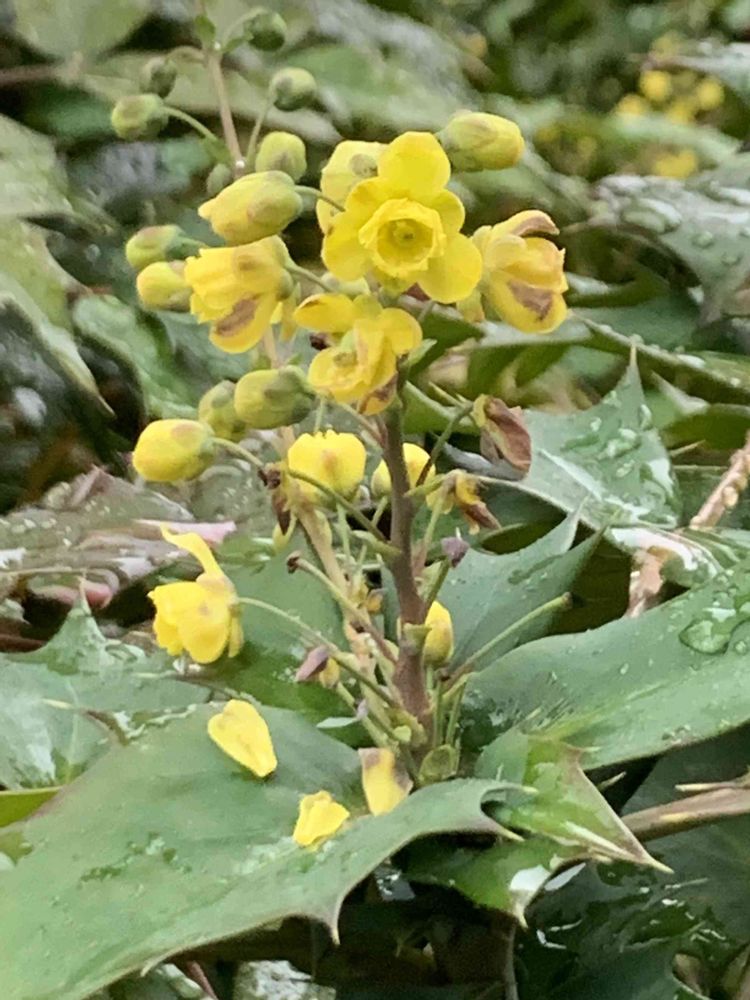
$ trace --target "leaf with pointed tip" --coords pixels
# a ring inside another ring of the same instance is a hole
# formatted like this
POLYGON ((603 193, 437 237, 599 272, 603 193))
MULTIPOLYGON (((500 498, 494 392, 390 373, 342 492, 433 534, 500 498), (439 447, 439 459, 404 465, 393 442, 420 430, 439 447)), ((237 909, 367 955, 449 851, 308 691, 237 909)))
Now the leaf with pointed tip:
POLYGON ((636 618, 623 618, 582 634, 551 636, 513 650, 494 665, 470 678, 467 688, 465 744, 479 751, 500 734, 512 728, 569 743, 585 751, 583 762, 587 768, 642 757, 710 738, 750 721, 750 691, 746 682, 747 654, 750 649, 750 560, 745 559, 704 584, 636 618))
MULTIPOLYGON (((67 784, 110 746, 106 730, 85 712, 89 710, 119 713, 124 725, 129 717, 181 708, 206 699, 199 690, 178 680, 163 653, 148 655, 141 649, 122 642, 106 640, 88 611, 79 606, 71 612, 60 630, 47 645, 31 653, 0 655, 0 783, 8 788, 17 789, 67 784)), ((147 724, 158 724, 157 718, 147 724)))
POLYGON ((509 793, 506 801, 490 810, 502 825, 527 835, 523 842, 499 841, 488 847, 457 846, 445 841, 429 840, 411 847, 406 868, 408 878, 455 887, 477 903, 511 913, 523 922, 526 908, 556 870, 572 861, 595 859, 653 865, 653 860, 579 767, 581 753, 559 743, 526 737, 519 732, 509 732, 490 745, 477 761, 477 776, 494 776, 523 786, 524 791, 509 793))
POLYGON ((46 55, 65 60, 79 53, 88 56, 95 56, 120 43, 147 17, 150 9, 149 0, 109 0, 105 18, 98 0, 55 0, 55 4, 41 3, 36 0, 11 0, 11 7, 15 17, 14 30, 30 47, 46 55))
POLYGON ((278 768, 272 777, 260 782, 225 755, 207 738, 206 723, 215 708, 199 707, 187 717, 151 730, 131 745, 115 748, 59 797, 44 814, 8 831, 0 843, 20 855, 14 870, 5 872, 0 907, 0 934, 4 942, 3 980, 5 992, 16 1000, 83 1000, 96 990, 167 955, 243 933, 296 914, 324 922, 335 934, 340 907, 347 893, 385 859, 419 836, 457 831, 497 833, 499 829, 482 808, 502 795, 502 785, 493 780, 463 779, 420 789, 387 815, 365 815, 358 755, 287 711, 263 708, 277 752, 278 768), (300 848, 291 837, 302 795, 325 788, 351 811, 350 820, 336 835, 316 848, 300 848))
POLYGON ((586 411, 564 414, 527 411, 526 418, 532 441, 532 464, 528 474, 516 487, 570 512, 579 511, 583 521, 597 528, 605 528, 612 524, 636 524, 644 522, 671 527, 678 523, 679 499, 668 454, 653 426, 636 367, 630 366, 618 386, 599 403, 586 411))
MULTIPOLYGON (((455 569, 449 573, 438 597, 452 614, 455 634, 455 652, 453 660, 457 665, 521 618, 551 600, 564 594, 572 585, 596 543, 595 536, 571 550, 576 532, 577 517, 571 516, 540 539, 518 552, 499 556, 470 550, 455 569)), ((544 635, 548 630, 556 614, 551 610, 530 622, 492 649, 494 659, 518 645, 544 635)), ((477 666, 485 666, 489 659, 477 666)))

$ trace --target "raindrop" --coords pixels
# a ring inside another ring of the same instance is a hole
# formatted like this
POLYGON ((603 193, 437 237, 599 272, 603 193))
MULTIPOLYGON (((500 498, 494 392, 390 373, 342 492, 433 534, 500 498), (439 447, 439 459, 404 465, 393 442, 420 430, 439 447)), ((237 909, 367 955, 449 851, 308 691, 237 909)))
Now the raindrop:
POLYGON ((714 234, 707 230, 703 230, 695 234, 692 240, 694 246, 705 249, 713 245, 715 238, 714 234))

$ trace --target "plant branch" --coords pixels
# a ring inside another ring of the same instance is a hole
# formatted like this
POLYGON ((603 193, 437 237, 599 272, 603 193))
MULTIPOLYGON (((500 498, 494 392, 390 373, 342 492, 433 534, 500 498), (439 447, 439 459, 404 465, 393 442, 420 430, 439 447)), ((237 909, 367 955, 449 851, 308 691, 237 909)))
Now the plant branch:
POLYGON ((245 161, 243 157, 232 113, 222 68, 222 53, 220 48, 211 50, 206 53, 206 64, 213 82, 217 97, 219 114, 225 141, 233 161, 233 171, 236 177, 241 175, 245 168, 245 161))
POLYGON ((347 512, 358 524, 384 544, 388 544, 388 540, 381 530, 369 520, 365 514, 340 494, 320 481, 304 473, 294 470, 287 470, 291 477, 308 483, 314 486, 347 512))
POLYGON ((178 108, 167 106, 166 110, 169 117, 185 122, 203 137, 208 139, 213 142, 217 139, 213 132, 205 126, 197 119, 188 113, 178 108))
POLYGON ((270 96, 267 96, 256 117, 245 154, 245 159, 250 168, 254 169, 255 162, 260 135, 262 128, 272 104, 270 96))

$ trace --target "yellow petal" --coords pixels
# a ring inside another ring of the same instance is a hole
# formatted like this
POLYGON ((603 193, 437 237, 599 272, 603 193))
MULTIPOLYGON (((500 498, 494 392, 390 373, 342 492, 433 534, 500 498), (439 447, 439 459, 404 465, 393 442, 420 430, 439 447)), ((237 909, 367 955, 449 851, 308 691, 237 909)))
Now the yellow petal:
POLYGON ((390 812, 406 798, 412 786, 412 782, 398 767, 396 757, 391 749, 359 749, 359 753, 362 769, 362 785, 369 810, 372 815, 377 816, 390 812))
POLYGON ((294 318, 299 325, 314 331, 326 333, 344 333, 352 327, 357 313, 355 302, 346 295, 339 293, 321 293, 310 296, 301 303, 295 311, 294 318))
POLYGON ((339 214, 332 220, 330 228, 324 238, 321 253, 322 259, 327 269, 336 277, 343 281, 351 281, 363 277, 368 268, 368 253, 359 240, 359 227, 349 214, 345 212, 339 214))
POLYGON ((242 353, 254 347, 261 339, 270 326, 277 301, 273 295, 266 295, 258 299, 250 299, 239 301, 230 314, 214 324, 211 330, 210 339, 213 344, 228 353, 242 353))
POLYGON ((328 791, 320 791, 316 793, 304 796, 300 802, 298 818, 293 833, 293 838, 300 846, 309 846, 314 843, 331 836, 337 831, 350 815, 349 811, 343 806, 335 801, 328 791))
POLYGON ((256 708, 248 702, 234 699, 229 701, 221 712, 210 719, 208 723, 208 735, 227 755, 250 770, 259 777, 265 777, 273 772, 277 766, 277 760, 267 724, 256 708))
POLYGON ((387 184, 380 178, 373 178, 362 181, 352 188, 345 203, 346 213, 358 227, 367 222, 380 206, 393 197, 391 190, 387 184))
POLYGON ((404 310, 396 308, 388 308, 383 310, 377 321, 378 330, 388 343, 396 355, 403 355, 408 353, 419 345, 422 341, 422 328, 416 319, 404 310))
POLYGON ((433 601, 425 619, 425 623, 429 628, 423 651, 425 663, 429 666, 438 666, 443 664, 452 656, 454 648, 454 638, 452 620, 450 613, 444 606, 437 601, 433 601))
POLYGON ((424 132, 407 132, 398 137, 390 143, 381 156, 378 165, 378 176, 383 179, 394 192, 393 196, 405 196, 420 200, 428 200, 435 197, 447 183, 450 177, 450 164, 447 156, 434 135, 424 132))
POLYGON ((451 303, 468 297, 479 282, 482 271, 482 258, 479 250, 469 238, 457 233, 448 242, 443 254, 430 260, 426 274, 418 276, 419 285, 430 298, 442 303, 451 303))
POLYGON ((505 235, 525 236, 532 233, 543 233, 556 234, 559 230, 549 215, 539 210, 525 210, 512 216, 504 222, 491 227, 490 237, 495 238, 505 235))
POLYGON ((215 591, 197 583, 200 598, 181 618, 178 624, 180 637, 188 654, 195 662, 207 664, 215 662, 222 654, 229 644, 232 629, 233 615, 229 605, 228 592, 215 591))
POLYGON ((492 282, 486 293, 493 307, 502 319, 523 332, 541 334, 552 332, 563 322, 567 314, 567 307, 561 294, 510 280, 492 282))
POLYGON ((457 233, 463 225, 465 217, 465 211, 462 201, 453 193, 444 189, 431 203, 430 207, 440 215, 444 230, 447 234, 457 233))
POLYGON ((166 525, 161 525, 161 532, 165 541, 193 555, 199 561, 205 573, 212 573, 221 576, 222 572, 211 550, 203 538, 195 532, 189 532, 183 533, 170 531, 166 525))

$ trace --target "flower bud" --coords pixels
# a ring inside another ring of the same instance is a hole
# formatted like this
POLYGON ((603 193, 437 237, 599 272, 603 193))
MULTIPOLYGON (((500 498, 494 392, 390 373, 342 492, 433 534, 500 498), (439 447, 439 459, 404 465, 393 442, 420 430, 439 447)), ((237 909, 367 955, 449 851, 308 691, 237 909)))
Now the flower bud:
POLYGON ((269 87, 269 94, 275 106, 281 110, 290 111, 309 105, 314 99, 317 93, 317 85, 314 76, 305 69, 289 67, 280 70, 273 75, 269 87))
POLYGON ((166 98, 172 90, 176 81, 178 72, 175 62, 168 56, 157 56, 147 61, 141 69, 140 78, 141 90, 146 93, 152 93, 162 98, 166 98))
POLYGON ((136 281, 136 285, 139 297, 143 306, 149 309, 162 310, 185 311, 189 308, 191 289, 184 277, 185 265, 183 261, 158 261, 148 265, 139 272, 136 281))
POLYGON ((356 435, 349 433, 340 433, 330 430, 313 434, 304 434, 297 438, 289 449, 286 458, 286 466, 300 493, 313 503, 325 502, 321 491, 312 484, 300 479, 294 480, 294 472, 300 472, 347 498, 355 493, 363 479, 367 455, 364 446, 356 435))
POLYGON ((247 175, 237 180, 199 208, 199 216, 208 220, 213 230, 230 244, 235 245, 250 243, 279 233, 302 211, 303 203, 291 177, 280 171, 266 171, 247 175))
POLYGON ((262 7, 258 7, 250 11, 245 22, 245 37, 248 43, 262 51, 274 51, 282 47, 286 40, 287 27, 282 15, 262 7))
POLYGON ((138 272, 150 264, 161 261, 180 260, 195 253, 204 244, 189 238, 177 225, 148 226, 140 230, 129 239, 125 247, 125 253, 128 263, 138 272))
MULTIPOLYGON (((415 487, 430 457, 428 453, 418 445, 407 443, 402 447, 409 481, 410 490, 415 487)), ((378 499, 391 494, 391 481, 390 474, 385 462, 381 461, 375 470, 371 478, 371 490, 374 497, 378 499)), ((429 482, 436 477, 435 469, 431 466, 424 481, 429 482)))
POLYGON ((460 112, 451 119, 437 135, 454 168, 459 171, 501 170, 516 164, 523 153, 524 141, 521 131, 515 123, 500 116, 476 112, 460 112))
POLYGON ((149 424, 140 435, 132 456, 133 465, 138 474, 150 481, 171 483, 197 476, 210 464, 213 452, 212 436, 209 428, 198 420, 164 419, 149 424))
POLYGON ((161 98, 155 94, 150 93, 123 97, 115 105, 111 114, 111 124, 118 137, 124 140, 153 139, 166 126, 168 115, 161 98))
POLYGON ((315 395, 309 385, 302 370, 290 364, 278 369, 252 371, 241 378, 235 387, 234 405, 237 416, 253 429, 270 429, 298 423, 311 411, 315 401, 315 395))
POLYGON ((428 666, 435 667, 440 666, 452 656, 454 647, 453 627, 450 613, 440 602, 434 601, 431 606, 425 619, 425 625, 429 627, 423 648, 424 663, 428 666))
POLYGON ((228 165, 221 163, 217 163, 211 170, 206 179, 206 190, 209 196, 214 197, 221 191, 230 185, 233 179, 233 173, 228 165))
POLYGON ((231 441, 239 441, 246 434, 247 424, 239 418, 236 412, 233 399, 235 387, 234 383, 228 380, 224 380, 211 388, 203 395, 198 405, 198 414, 199 420, 208 425, 216 437, 231 441))
POLYGON ((297 183, 307 170, 306 153, 304 142, 297 136, 289 132, 277 131, 268 133, 263 139, 260 145, 255 162, 255 169, 259 171, 280 171, 288 175, 297 183))

